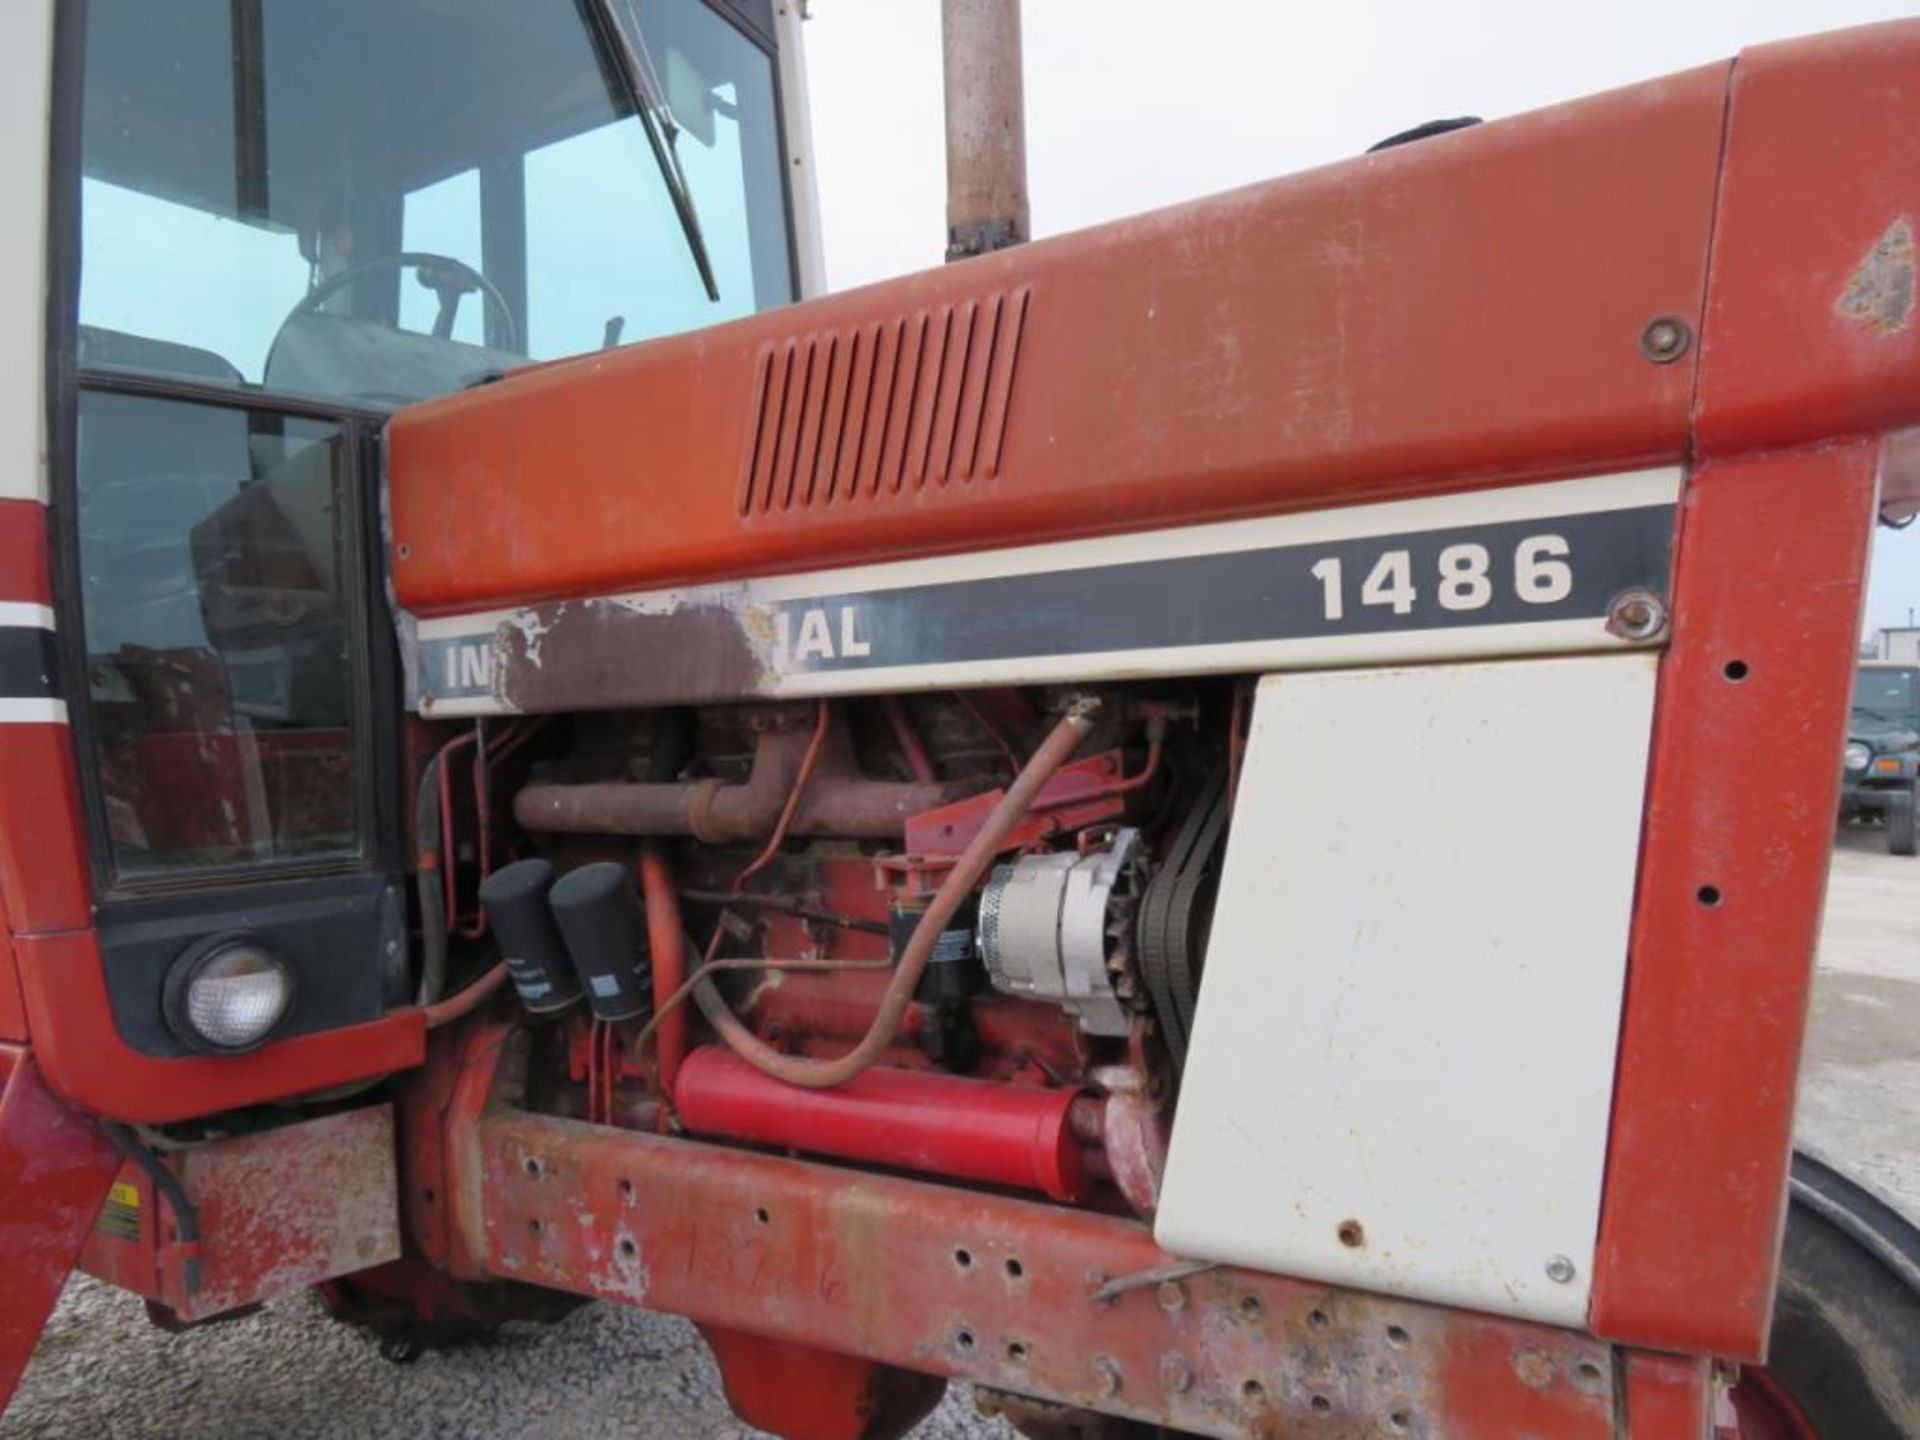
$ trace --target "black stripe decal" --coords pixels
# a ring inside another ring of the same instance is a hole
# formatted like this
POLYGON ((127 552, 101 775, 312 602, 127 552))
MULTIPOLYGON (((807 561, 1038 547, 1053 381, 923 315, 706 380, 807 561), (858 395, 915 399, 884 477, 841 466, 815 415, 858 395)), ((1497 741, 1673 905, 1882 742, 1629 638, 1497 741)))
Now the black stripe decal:
POLYGON ((1155 673, 1178 673, 1182 652, 1198 649, 1605 619, 1614 598, 1630 588, 1665 594, 1676 510, 1671 503, 1270 546, 773 600, 745 592, 689 592, 676 608, 638 608, 619 598, 555 602, 483 630, 421 640, 417 656, 421 693, 429 702, 476 699, 536 709, 683 703, 776 692, 783 678, 883 669, 1019 662, 1147 651, 1155 673))
POLYGON ((1604 617, 1614 596, 1633 586, 1665 593, 1675 507, 1661 505, 1164 559, 778 602, 773 608, 774 670, 788 674, 1405 632, 1604 617), (1470 573, 1484 555, 1484 591, 1470 573), (1452 586, 1441 559, 1451 550, 1452 586))
POLYGON ((57 650, 54 632, 41 627, 25 626, 0 626, 0 699, 51 699, 59 697, 57 650))

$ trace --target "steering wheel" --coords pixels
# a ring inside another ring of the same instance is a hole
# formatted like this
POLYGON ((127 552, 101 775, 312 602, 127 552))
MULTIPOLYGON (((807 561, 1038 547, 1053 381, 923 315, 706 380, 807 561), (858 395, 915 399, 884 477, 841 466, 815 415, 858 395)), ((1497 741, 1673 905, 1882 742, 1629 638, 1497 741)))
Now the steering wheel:
POLYGON ((502 292, 477 269, 453 257, 414 250, 353 263, 325 278, 306 293, 291 309, 279 328, 283 332, 296 318, 310 314, 343 289, 366 276, 392 270, 418 269, 420 283, 437 294, 439 306, 431 332, 436 339, 449 340, 463 296, 477 291, 498 314, 506 349, 518 352, 521 346, 512 310, 502 292))

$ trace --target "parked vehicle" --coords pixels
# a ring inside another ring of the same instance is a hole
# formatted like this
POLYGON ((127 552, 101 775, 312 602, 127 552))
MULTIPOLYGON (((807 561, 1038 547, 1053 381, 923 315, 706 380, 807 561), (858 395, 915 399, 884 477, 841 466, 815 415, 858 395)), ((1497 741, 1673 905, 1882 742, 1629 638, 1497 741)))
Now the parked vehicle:
POLYGON ((1920 791, 1920 667, 1885 663, 1863 662, 1856 677, 1844 762, 1840 813, 1842 822, 1884 822, 1890 853, 1912 857, 1920 848, 1916 814, 1920 791))

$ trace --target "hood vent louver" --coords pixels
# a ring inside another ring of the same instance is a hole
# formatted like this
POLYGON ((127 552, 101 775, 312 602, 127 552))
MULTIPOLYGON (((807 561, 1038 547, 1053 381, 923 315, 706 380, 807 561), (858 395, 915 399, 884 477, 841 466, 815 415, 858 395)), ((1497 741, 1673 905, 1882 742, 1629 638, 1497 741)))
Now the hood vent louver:
POLYGON ((759 356, 748 454, 738 495, 741 517, 915 496, 930 488, 996 477, 1029 293, 1022 287, 847 330, 817 332, 766 347, 759 356))

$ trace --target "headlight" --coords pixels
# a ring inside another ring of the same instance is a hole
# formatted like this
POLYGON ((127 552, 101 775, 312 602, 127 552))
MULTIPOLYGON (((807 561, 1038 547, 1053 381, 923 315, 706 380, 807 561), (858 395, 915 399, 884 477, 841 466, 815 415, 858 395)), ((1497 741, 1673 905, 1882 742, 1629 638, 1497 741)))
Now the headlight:
POLYGON ((292 975, 285 962, 257 940, 245 935, 222 935, 195 943, 173 963, 164 985, 163 1008, 169 1026, 184 1045, 203 1052, 234 1054, 251 1050, 264 1043, 288 1012, 293 992, 292 975))
POLYGON ((1861 771, 1866 769, 1872 757, 1871 748, 1862 742, 1850 742, 1845 748, 1845 766, 1848 771, 1861 771))

